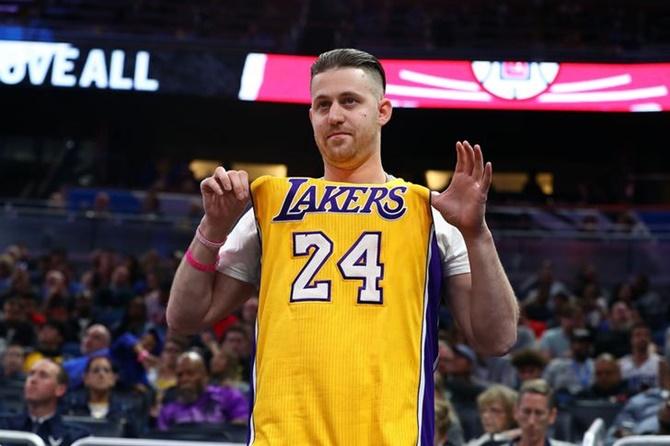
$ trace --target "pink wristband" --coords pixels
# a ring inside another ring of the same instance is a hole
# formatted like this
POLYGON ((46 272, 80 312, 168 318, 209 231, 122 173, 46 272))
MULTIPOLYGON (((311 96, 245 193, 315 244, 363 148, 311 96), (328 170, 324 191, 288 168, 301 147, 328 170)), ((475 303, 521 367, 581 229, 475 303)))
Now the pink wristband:
POLYGON ((141 362, 149 356, 151 354, 146 350, 142 350, 138 353, 137 358, 139 362, 141 362))
POLYGON ((218 242, 209 240, 204 236, 200 228, 200 225, 198 225, 195 236, 196 240, 205 246, 214 250, 218 251, 225 243, 226 239, 222 241, 218 242))
POLYGON ((192 254, 190 249, 188 249, 185 254, 186 262, 192 267, 200 271, 205 272, 215 272, 218 261, 218 255, 216 261, 212 264, 204 264, 195 259, 192 254))

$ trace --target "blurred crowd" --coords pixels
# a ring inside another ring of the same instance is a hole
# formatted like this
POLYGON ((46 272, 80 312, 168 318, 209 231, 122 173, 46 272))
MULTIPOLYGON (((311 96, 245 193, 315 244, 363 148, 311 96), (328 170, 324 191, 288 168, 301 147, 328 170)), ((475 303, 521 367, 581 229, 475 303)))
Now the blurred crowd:
MULTIPOLYGON (((248 300, 238 311, 198 336, 181 336, 169 331, 164 318, 172 277, 180 259, 178 253, 166 259, 151 251, 138 258, 108 250, 94 250, 84 263, 71 260, 64 249, 34 257, 24 246, 18 244, 7 247, 0 256, 0 350, 2 357, 0 376, 0 427, 50 434, 61 429, 64 438, 86 435, 93 428, 99 434, 133 437, 159 435, 194 435, 244 439, 252 394, 250 378, 257 299, 248 300), (92 420, 105 420, 104 424, 86 424, 92 420)), ((576 443, 597 415, 607 420, 610 442, 626 434, 667 432, 666 405, 670 386, 667 300, 656 291, 644 273, 623 281, 611 290, 601 284, 596 267, 584 267, 571 282, 554 277, 552 263, 546 262, 527 281, 514 285, 522 308, 517 345, 504 357, 482 357, 469 347, 451 321, 448 306, 442 310, 438 360, 435 375, 438 432, 452 446, 504 441, 524 433, 524 417, 518 392, 531 387, 529 401, 545 398, 547 436, 576 443), (577 417, 586 402, 590 404, 586 419, 577 417)))
POLYGON ((605 2, 583 2, 575 0, 536 0, 531 2, 512 0, 494 2, 470 1, 349 0, 342 2, 296 0, 282 2, 281 7, 271 1, 201 0, 188 2, 147 0, 106 2, 99 0, 24 0, 6 3, 0 11, 7 22, 57 31, 73 27, 99 35, 112 34, 167 36, 182 39, 206 39, 225 40, 238 47, 294 52, 337 46, 369 47, 394 50, 431 51, 472 47, 509 50, 513 48, 529 51, 560 49, 580 50, 597 49, 611 54, 656 47, 670 42, 667 25, 670 9, 667 3, 660 0, 644 2, 644 8, 637 3, 620 0, 605 2))

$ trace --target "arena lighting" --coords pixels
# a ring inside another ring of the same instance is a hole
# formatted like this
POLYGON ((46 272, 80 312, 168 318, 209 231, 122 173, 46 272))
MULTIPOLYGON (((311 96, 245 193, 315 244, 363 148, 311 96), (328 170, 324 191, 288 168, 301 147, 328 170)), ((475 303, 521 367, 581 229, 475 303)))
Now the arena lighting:
MULTIPOLYGON (((461 61, 401 60, 382 60, 387 76, 387 95, 397 107, 430 108, 536 110, 633 112, 670 111, 670 63, 634 63, 629 64, 536 62, 532 61, 461 61)), ((309 71, 315 57, 252 53, 247 55, 242 75, 238 96, 240 100, 309 104, 309 71)))
POLYGON ((193 159, 189 164, 189 168, 193 174, 194 178, 199 181, 211 175, 214 171, 219 164, 220 166, 220 162, 212 160, 193 159))
POLYGON ((529 180, 529 175, 522 172, 497 172, 493 174, 492 183, 492 187, 498 192, 521 193, 524 187, 529 180))
POLYGON ((286 177, 288 169, 286 165, 282 164, 266 164, 243 162, 233 162, 230 168, 237 170, 243 170, 247 172, 249 176, 249 180, 252 181, 257 178, 264 175, 268 175, 276 177, 286 177))
POLYGON ((453 171, 431 170, 426 170, 424 175, 426 183, 429 189, 433 190, 440 191, 446 188, 453 174, 453 171))
POLYGON ((535 179, 540 188, 545 195, 553 195, 554 190, 553 189, 553 182, 554 178, 552 173, 542 172, 536 175, 535 179))

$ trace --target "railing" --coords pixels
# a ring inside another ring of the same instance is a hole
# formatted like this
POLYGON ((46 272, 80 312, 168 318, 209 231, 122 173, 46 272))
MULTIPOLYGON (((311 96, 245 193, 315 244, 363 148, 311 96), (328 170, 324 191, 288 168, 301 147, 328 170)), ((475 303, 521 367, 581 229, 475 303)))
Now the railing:
MULTIPOLYGON (((555 276, 566 280, 574 276, 579 268, 588 262, 596 266, 604 286, 612 286, 634 274, 645 272, 652 278, 652 286, 659 288, 670 287, 670 228, 663 222, 670 221, 670 211, 661 209, 656 212, 661 216, 654 224, 641 223, 644 230, 637 232, 624 232, 604 222, 600 230, 579 230, 579 214, 588 210, 570 209, 559 210, 527 207, 490 207, 487 218, 492 229, 502 261, 513 284, 519 283, 536 272, 542 261, 553 260, 555 276), (524 215, 532 218, 516 218, 524 215)), ((175 197, 165 197, 165 203, 171 203, 163 215, 150 215, 138 213, 97 213, 79 205, 64 209, 48 207, 43 202, 9 201, 0 204, 0 249, 14 243, 24 243, 35 256, 58 247, 67 248, 72 261, 88 262, 91 250, 102 248, 114 248, 117 252, 138 255, 154 249, 166 258, 177 250, 184 250, 191 240, 200 216, 189 216, 175 197)), ((182 201, 195 200, 194 196, 183 196, 182 201)), ((603 210, 599 218, 606 220, 603 210)), ((596 209, 589 212, 600 212, 596 209)))
POLYGON ((74 442, 71 446, 238 446, 244 443, 213 442, 199 441, 165 440, 144 439, 140 438, 135 439, 121 438, 91 437, 86 437, 74 442))
POLYGON ((603 446, 604 444, 606 431, 605 426, 603 419, 597 418, 592 424, 585 433, 583 437, 582 446, 603 446))
POLYGON ((41 438, 37 435, 33 433, 27 432, 16 431, 6 430, 0 430, 0 445, 3 442, 10 441, 13 443, 19 443, 28 445, 33 446, 45 446, 45 444, 41 438))
POLYGON ((619 439, 614 442, 613 446, 646 446, 657 445, 661 446, 670 445, 670 435, 649 435, 639 436, 630 436, 619 439))

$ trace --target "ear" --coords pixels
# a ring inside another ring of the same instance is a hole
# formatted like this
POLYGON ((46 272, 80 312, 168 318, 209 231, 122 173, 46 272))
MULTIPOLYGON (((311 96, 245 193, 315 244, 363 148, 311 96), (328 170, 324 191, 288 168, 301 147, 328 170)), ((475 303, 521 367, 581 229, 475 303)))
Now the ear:
POLYGON ((554 424, 557 414, 557 409, 554 407, 553 407, 550 412, 549 417, 549 424, 552 425, 554 424))
POLYGON ((59 399, 65 394, 67 390, 67 386, 66 386, 63 384, 58 384, 55 389, 55 394, 58 399, 59 399))
POLYGON ((392 114, 392 105, 390 100, 384 97, 380 100, 378 108, 378 121, 380 126, 384 126, 391 118, 392 114))
POLYGON ((312 124, 313 126, 313 110, 311 106, 310 105, 309 112, 309 117, 310 121, 312 124))

